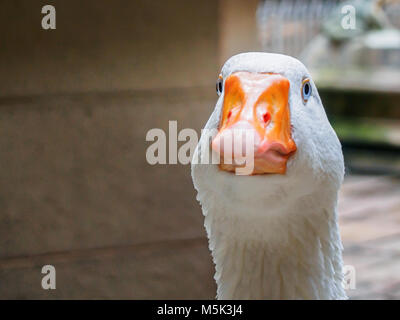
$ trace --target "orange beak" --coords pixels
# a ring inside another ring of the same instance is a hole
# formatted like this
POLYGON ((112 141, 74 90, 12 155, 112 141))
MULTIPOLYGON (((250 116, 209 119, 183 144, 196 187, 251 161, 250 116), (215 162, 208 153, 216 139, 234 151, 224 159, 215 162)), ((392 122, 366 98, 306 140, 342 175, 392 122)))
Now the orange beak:
MULTIPOLYGON (((244 130, 252 136, 254 157, 254 168, 252 174, 278 173, 284 175, 289 157, 294 154, 297 148, 291 136, 290 113, 288 102, 290 83, 286 78, 279 74, 240 72, 235 72, 225 80, 225 90, 222 115, 218 133, 212 142, 212 149, 220 154, 220 170, 233 171, 239 166, 233 161, 228 163, 223 161, 227 158, 226 152, 230 152, 234 160, 237 140, 233 139, 229 140, 233 145, 228 148, 224 139, 236 130, 244 130)), ((245 149, 245 141, 241 141, 239 147, 241 151, 245 149)))

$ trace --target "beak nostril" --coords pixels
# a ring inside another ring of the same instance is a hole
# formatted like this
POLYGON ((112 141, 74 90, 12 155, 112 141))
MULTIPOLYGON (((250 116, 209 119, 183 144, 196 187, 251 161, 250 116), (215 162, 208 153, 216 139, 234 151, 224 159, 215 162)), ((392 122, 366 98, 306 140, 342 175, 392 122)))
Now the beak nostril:
POLYGON ((269 122, 271 118, 271 117, 269 113, 270 112, 266 112, 263 116, 263 119, 265 123, 269 122))

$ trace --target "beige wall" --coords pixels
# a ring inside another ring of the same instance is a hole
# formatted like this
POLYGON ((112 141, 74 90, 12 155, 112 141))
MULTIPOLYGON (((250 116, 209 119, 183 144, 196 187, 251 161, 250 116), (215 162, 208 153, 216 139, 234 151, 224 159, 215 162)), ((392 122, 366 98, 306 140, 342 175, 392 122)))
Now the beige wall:
POLYGON ((220 32, 219 47, 219 62, 221 66, 231 56, 238 53, 252 51, 259 51, 261 47, 258 37, 256 20, 255 18, 257 7, 259 0, 219 0, 219 28, 220 32))
POLYGON ((0 166, 0 298, 170 298, 215 298, 213 267, 203 226, 203 218, 192 183, 189 165, 149 165, 145 159, 146 149, 151 143, 145 141, 146 133, 153 128, 168 129, 168 120, 178 120, 178 128, 193 128, 199 131, 211 113, 216 101, 215 85, 221 58, 240 51, 253 49, 253 35, 245 36, 253 25, 248 15, 254 13, 254 3, 249 7, 237 1, 154 0, 150 1, 73 0, 51 1, 57 9, 57 30, 47 31, 41 29, 41 7, 49 2, 31 0, 2 0, 0 17, 0 166), (41 267, 46 264, 55 265, 57 272, 57 289, 49 292, 41 288, 41 267), (236 45, 236 38, 243 42, 242 47, 236 45))
POLYGON ((260 50, 255 17, 258 0, 217 0, 194 1, 176 0, 162 1, 88 0, 50 1, 56 8, 57 30, 42 30, 41 25, 41 9, 48 1, 6 0, 1 4, 0 21, 2 50, 0 50, 0 71, 3 76, 0 79, 0 96, 83 91, 104 91, 159 88, 206 86, 213 85, 218 71, 226 59, 238 52, 260 50))
POLYGON ((198 1, 177 0, 127 1, 95 0, 73 1, 51 1, 57 9, 57 30, 47 31, 41 29, 41 6, 49 2, 8 0, 1 3, 0 16, 0 184, 0 298, 213 298, 215 294, 212 260, 208 251, 201 212, 191 180, 189 165, 151 166, 146 161, 146 132, 152 128, 168 128, 168 120, 178 120, 180 129, 187 127, 199 130, 204 125, 215 101, 214 83, 218 73, 218 41, 217 4, 214 0, 198 1), (48 291, 41 288, 41 267, 46 264, 55 265, 57 272, 57 289, 48 291))
POLYGON ((132 89, 184 87, 210 85, 216 79, 218 30, 217 23, 217 2, 213 0, 197 1, 173 0, 138 0, 134 1, 118 0, 67 0, 46 1, 28 0, 7 0, 1 2, 0 19, 0 47, 0 95, 22 95, 79 91, 106 91, 132 89), (56 7, 57 30, 42 30, 41 25, 41 7, 49 2, 56 7))
POLYGON ((207 247, 202 215, 191 180, 189 165, 149 165, 146 161, 146 149, 151 143, 145 141, 146 132, 152 128, 168 129, 168 120, 178 120, 179 129, 189 127, 199 130, 206 121, 215 101, 215 91, 207 89, 176 89, 146 92, 102 93, 51 95, 40 97, 0 99, 0 299, 9 298, 161 298, 213 298, 215 294, 212 260, 207 247), (41 267, 47 264, 55 265, 57 272, 57 290, 43 290, 41 286, 41 267))

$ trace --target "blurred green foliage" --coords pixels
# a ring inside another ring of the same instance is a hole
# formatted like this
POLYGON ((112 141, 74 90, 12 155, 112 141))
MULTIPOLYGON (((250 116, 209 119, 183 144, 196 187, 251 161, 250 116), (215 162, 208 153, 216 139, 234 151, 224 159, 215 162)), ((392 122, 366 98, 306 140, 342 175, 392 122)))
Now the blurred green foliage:
POLYGON ((358 119, 347 119, 338 117, 334 117, 331 121, 334 128, 337 134, 340 139, 359 140, 373 142, 385 141, 387 140, 389 128, 383 124, 375 121, 358 119))

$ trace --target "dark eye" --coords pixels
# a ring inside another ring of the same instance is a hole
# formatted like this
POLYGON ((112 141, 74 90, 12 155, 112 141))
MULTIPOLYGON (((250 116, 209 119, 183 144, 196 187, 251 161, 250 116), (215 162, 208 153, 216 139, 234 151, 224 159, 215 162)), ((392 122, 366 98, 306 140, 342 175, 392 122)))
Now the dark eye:
POLYGON ((312 93, 312 88, 309 79, 304 79, 302 83, 302 97, 304 102, 307 102, 310 97, 312 93))
POLYGON ((223 90, 223 79, 221 75, 220 74, 216 84, 216 89, 218 96, 220 96, 223 90))

